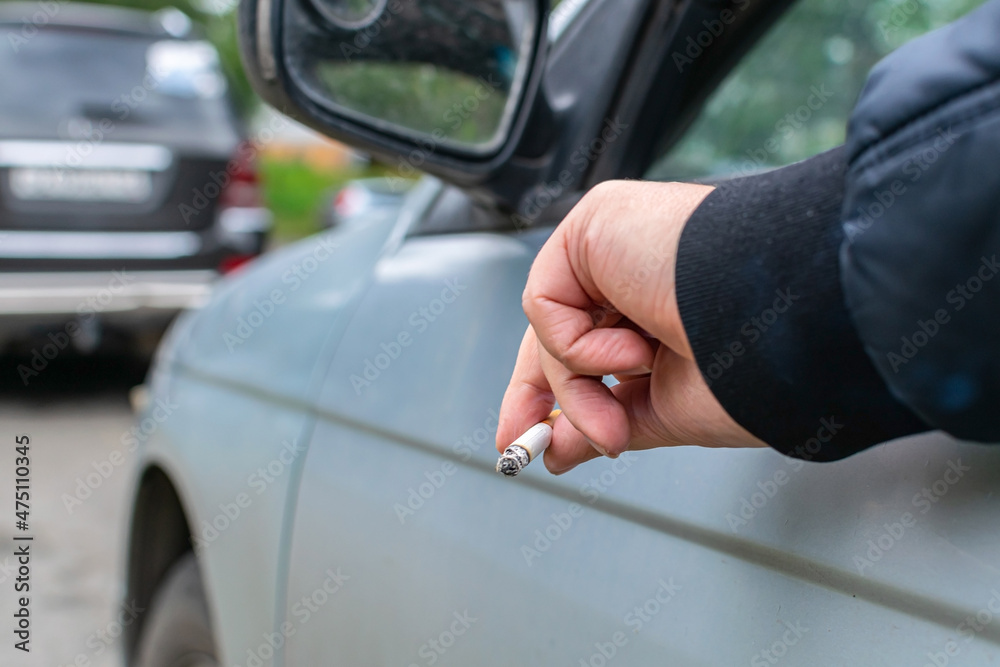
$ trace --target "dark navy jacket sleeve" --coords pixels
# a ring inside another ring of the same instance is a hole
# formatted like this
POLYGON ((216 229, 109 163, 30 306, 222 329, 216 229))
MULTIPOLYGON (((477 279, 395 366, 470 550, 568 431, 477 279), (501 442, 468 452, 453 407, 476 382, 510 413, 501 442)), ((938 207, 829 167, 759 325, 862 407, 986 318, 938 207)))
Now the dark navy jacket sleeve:
POLYGON ((926 430, 941 429, 963 439, 1000 443, 1000 321, 1000 0, 991 0, 970 15, 897 50, 874 68, 851 118, 846 146, 790 167, 721 184, 692 215, 681 238, 677 264, 677 293, 683 322, 702 373, 723 406, 744 427, 785 454, 812 460, 838 460, 877 443, 926 430))
POLYGON ((993 0, 963 19, 900 48, 873 70, 850 122, 847 146, 849 165, 844 209, 846 242, 841 249, 842 280, 849 309, 869 355, 894 394, 932 426, 962 438, 980 441, 1000 441, 1000 146, 1000 2, 993 0))

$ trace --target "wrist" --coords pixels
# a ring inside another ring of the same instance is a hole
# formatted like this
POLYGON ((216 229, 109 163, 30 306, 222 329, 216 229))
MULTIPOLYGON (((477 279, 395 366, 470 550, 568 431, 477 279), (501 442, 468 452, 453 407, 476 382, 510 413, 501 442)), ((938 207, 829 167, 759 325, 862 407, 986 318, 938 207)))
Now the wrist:
POLYGON ((841 222, 845 163, 842 149, 782 169, 724 183, 692 214, 679 243, 676 270, 678 309, 695 358, 707 384, 726 411, 747 430, 785 454, 813 460, 838 460, 879 442, 926 430, 926 426, 892 396, 865 352, 849 315, 840 283, 839 250, 844 238, 841 222))
POLYGON ((677 294, 676 271, 680 243, 685 228, 693 215, 714 190, 715 186, 683 183, 666 183, 661 185, 661 203, 654 210, 658 211, 658 232, 666 236, 666 250, 661 254, 668 259, 663 268, 663 280, 664 288, 659 291, 660 300, 651 311, 655 313, 655 330, 650 332, 677 354, 687 359, 694 359, 694 354, 682 320, 677 294))

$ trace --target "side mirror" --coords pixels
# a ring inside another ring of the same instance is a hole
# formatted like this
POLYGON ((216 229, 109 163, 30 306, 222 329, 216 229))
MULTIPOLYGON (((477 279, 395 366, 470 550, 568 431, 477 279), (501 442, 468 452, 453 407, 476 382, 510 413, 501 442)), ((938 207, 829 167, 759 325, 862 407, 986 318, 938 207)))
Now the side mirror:
POLYGON ((350 143, 407 171, 427 171, 464 185, 484 182, 508 160, 521 137, 538 90, 545 36, 546 2, 539 0, 242 0, 239 12, 241 53, 256 91, 277 109, 331 137, 350 143))

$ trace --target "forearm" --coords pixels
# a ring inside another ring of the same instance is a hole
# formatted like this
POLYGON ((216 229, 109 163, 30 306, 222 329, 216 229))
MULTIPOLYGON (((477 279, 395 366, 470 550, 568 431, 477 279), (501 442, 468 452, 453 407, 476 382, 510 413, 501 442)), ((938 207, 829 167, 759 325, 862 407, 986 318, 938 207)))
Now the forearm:
POLYGON ((840 148, 790 167, 721 184, 691 216, 681 237, 676 274, 678 303, 685 330, 702 373, 719 402, 735 420, 754 435, 790 456, 819 461, 837 460, 874 444, 928 429, 910 410, 893 398, 867 355, 851 321, 840 284, 839 250, 844 239, 840 216, 844 193, 845 153, 840 148))
POLYGON ((780 170, 722 184, 690 217, 681 239, 676 273, 679 310, 700 369, 723 407, 749 431, 789 455, 833 461, 885 440, 933 428, 972 440, 1000 442, 1000 308, 1000 262, 1000 171, 995 166, 1000 140, 1000 0, 991 0, 969 16, 896 51, 874 69, 850 122, 846 147, 780 170))

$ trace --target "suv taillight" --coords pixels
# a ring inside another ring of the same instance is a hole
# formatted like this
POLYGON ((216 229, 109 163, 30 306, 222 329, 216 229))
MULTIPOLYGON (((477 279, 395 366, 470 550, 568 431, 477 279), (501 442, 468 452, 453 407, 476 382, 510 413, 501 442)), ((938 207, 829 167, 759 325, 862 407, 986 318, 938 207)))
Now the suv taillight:
POLYGON ((251 156, 235 158, 237 169, 232 175, 231 180, 221 193, 219 200, 219 207, 224 208, 238 207, 247 208, 253 208, 263 206, 263 201, 260 188, 260 181, 255 162, 251 156))
POLYGON ((251 157, 238 157, 235 171, 226 170, 232 176, 219 195, 216 226, 217 237, 225 248, 232 253, 223 258, 218 268, 220 273, 228 273, 239 268, 262 251, 267 232, 272 227, 273 215, 264 207, 259 178, 254 161, 251 157))
POLYGON ((224 258, 220 263, 218 270, 223 275, 231 273, 241 268, 254 259, 255 259, 255 255, 243 254, 238 255, 231 255, 224 258))

